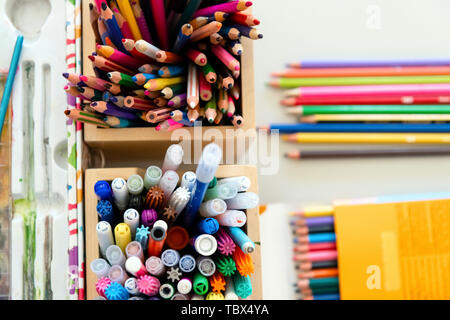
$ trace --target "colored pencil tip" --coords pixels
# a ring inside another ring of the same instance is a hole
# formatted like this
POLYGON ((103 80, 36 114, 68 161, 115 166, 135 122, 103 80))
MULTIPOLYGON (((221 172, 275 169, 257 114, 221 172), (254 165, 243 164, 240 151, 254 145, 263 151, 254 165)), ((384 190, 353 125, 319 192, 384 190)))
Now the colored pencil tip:
POLYGON ((275 88, 279 88, 280 86, 278 81, 277 80, 273 80, 271 81, 270 81, 266 83, 267 85, 275 88))
POLYGON ((254 25, 259 25, 260 24, 260 20, 256 19, 253 20, 254 25))
POLYGON ((69 76, 69 75, 70 74, 66 73, 61 74, 63 75, 63 77, 67 79, 69 76))
POLYGON ((92 10, 94 9, 94 7, 93 3, 89 3, 89 9, 92 10))
POLYGON ((70 115, 70 110, 64 110, 64 114, 67 116, 70 115))
POLYGON ((170 107, 173 107, 174 103, 173 101, 170 101, 166 104, 170 107))
POLYGON ((286 153, 285 152, 285 156, 286 158, 295 159, 300 159, 301 157, 301 152, 297 150, 293 150, 291 151, 290 151, 286 153))
POLYGON ((248 7, 252 6, 253 3, 251 1, 247 1, 245 4, 247 8, 248 7))
POLYGON ((92 55, 87 57, 92 61, 96 60, 95 59, 92 55))
POLYGON ((208 117, 208 121, 211 123, 215 122, 214 121, 214 118, 210 117, 209 119, 208 117))
POLYGON ((197 104, 194 102, 190 102, 189 104, 190 108, 194 109, 195 108, 197 104))
POLYGON ((80 80, 84 82, 88 81, 88 80, 87 76, 83 75, 81 75, 80 78, 80 80))
POLYGON ((270 130, 270 126, 262 126, 258 127, 259 130, 269 132, 270 130))
POLYGON ((227 115, 230 119, 233 115, 233 113, 229 112, 228 111, 227 115))
POLYGON ((258 34, 258 38, 261 39, 263 38, 263 34, 258 34))

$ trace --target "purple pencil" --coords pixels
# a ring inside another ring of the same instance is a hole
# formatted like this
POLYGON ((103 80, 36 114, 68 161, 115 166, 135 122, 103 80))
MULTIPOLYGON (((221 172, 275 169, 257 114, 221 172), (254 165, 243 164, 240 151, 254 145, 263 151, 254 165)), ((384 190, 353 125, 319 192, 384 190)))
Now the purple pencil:
POLYGON ((237 1, 233 1, 220 4, 200 9, 196 11, 193 17, 194 18, 201 16, 208 16, 212 15, 216 12, 218 11, 228 13, 233 13, 245 10, 249 7, 253 5, 251 1, 244 1, 240 0, 240 1, 235 0, 237 1))
POLYGON ((134 13, 136 20, 136 21, 141 32, 142 36, 144 40, 150 43, 153 43, 152 39, 147 22, 146 21, 144 13, 140 5, 139 1, 133 0, 130 3, 134 13))
POLYGON ((187 94, 185 93, 176 96, 172 98, 171 99, 167 104, 168 107, 174 107, 176 108, 187 105, 187 94))
POLYGON ((234 242, 230 236, 225 232, 223 228, 218 229, 220 230, 213 236, 216 238, 219 252, 224 255, 231 255, 234 253, 236 246, 234 242))
POLYGON ((109 102, 101 101, 97 101, 90 104, 91 107, 96 111, 100 113, 102 113, 106 115, 114 116, 125 119, 134 121, 138 121, 140 118, 133 112, 131 112, 121 109, 115 105, 109 102))
POLYGON ((307 60, 288 64, 288 67, 295 68, 342 68, 365 67, 401 67, 424 66, 450 66, 450 59, 401 59, 397 60, 392 60, 319 60, 309 61, 307 60))
POLYGON ((323 217, 319 217, 300 219, 295 219, 291 220, 291 225, 303 226, 314 227, 332 225, 334 225, 334 217, 332 216, 327 216, 323 217))

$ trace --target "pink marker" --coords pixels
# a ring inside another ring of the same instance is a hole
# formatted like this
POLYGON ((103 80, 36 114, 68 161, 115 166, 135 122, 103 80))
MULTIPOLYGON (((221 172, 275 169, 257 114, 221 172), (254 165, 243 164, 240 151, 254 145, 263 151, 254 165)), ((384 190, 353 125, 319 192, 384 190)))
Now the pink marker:
POLYGON ((234 242, 230 236, 222 229, 224 228, 220 228, 219 231, 213 236, 217 239, 218 249, 220 253, 227 256, 233 254, 235 250, 236 246, 234 242))
POLYGON ((137 280, 138 291, 148 296, 154 296, 158 294, 160 286, 161 286, 160 281, 155 277, 149 275, 145 275, 143 276, 137 280))
POLYGON ((105 291, 111 283, 111 281, 110 279, 106 277, 99 278, 95 286, 98 294, 103 297, 107 297, 105 295, 105 291))

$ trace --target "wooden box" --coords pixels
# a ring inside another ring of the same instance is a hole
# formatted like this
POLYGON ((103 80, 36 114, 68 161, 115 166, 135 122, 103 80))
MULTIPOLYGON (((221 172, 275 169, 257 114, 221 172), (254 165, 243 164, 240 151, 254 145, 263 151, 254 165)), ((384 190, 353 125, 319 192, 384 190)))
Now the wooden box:
MULTIPOLYGON (((98 216, 96 211, 97 197, 94 191, 94 185, 99 180, 111 181, 117 177, 121 177, 125 179, 134 174, 138 174, 144 177, 145 169, 133 168, 121 168, 117 169, 90 169, 85 172, 85 237, 86 245, 86 283, 87 299, 90 300, 98 295, 95 288, 97 277, 90 269, 90 265, 92 261, 99 257, 99 249, 96 231, 96 226, 98 222, 98 216)), ((216 174, 217 178, 221 178, 246 175, 251 181, 251 187, 248 191, 258 193, 257 174, 257 168, 253 166, 243 166, 233 165, 231 166, 220 166, 216 174)), ((255 265, 255 272, 251 277, 253 293, 248 299, 258 300, 262 299, 261 255, 260 247, 258 244, 255 251, 252 254, 252 258, 255 265)), ((247 210, 247 233, 254 242, 260 242, 259 225, 259 211, 256 207, 255 209, 247 210)), ((180 175, 186 171, 196 169, 193 167, 185 166, 178 171, 180 175)))
MULTIPOLYGON (((179 130, 188 130, 190 138, 171 141, 173 132, 158 132, 153 128, 99 128, 94 125, 84 124, 84 140, 89 146, 102 149, 106 157, 120 150, 127 150, 127 154, 134 157, 143 157, 153 156, 159 150, 165 150, 170 144, 183 140, 190 140, 193 144, 195 140, 204 145, 210 141, 214 141, 220 145, 223 145, 224 153, 230 145, 225 141, 243 139, 248 147, 256 138, 254 100, 254 78, 253 47, 252 40, 246 39, 242 39, 242 43, 244 47, 244 52, 241 58, 241 97, 242 115, 245 120, 244 126, 239 130, 234 130, 234 126, 213 126, 203 127, 203 135, 208 130, 210 135, 220 132, 221 138, 208 139, 208 133, 202 137, 194 137, 194 128, 183 128, 179 130)), ((89 21, 89 4, 93 0, 82 0, 82 9, 83 13, 82 26, 83 66, 83 73, 89 75, 95 75, 93 71, 91 62, 88 58, 95 50, 95 43, 94 34, 89 21)))

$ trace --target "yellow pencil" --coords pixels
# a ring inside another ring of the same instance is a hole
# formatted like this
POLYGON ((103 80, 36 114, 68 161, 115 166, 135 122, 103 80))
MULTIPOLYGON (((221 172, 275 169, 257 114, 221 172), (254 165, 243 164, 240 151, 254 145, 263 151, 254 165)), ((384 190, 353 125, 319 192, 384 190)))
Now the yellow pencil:
POLYGON ((139 40, 143 39, 143 38, 135 18, 133 11, 129 2, 129 0, 117 0, 117 3, 119 7, 120 11, 123 16, 128 22, 131 32, 132 33, 135 40, 139 40))
POLYGON ((285 141, 300 143, 344 143, 379 144, 450 144, 450 134, 430 133, 297 133, 295 134, 285 135, 281 138, 285 141))
POLYGON ((175 77, 173 78, 164 78, 152 79, 147 82, 144 86, 147 90, 152 91, 158 91, 170 86, 177 84, 182 83, 186 81, 186 77, 175 77))
POLYGON ((329 205, 324 205, 322 206, 310 206, 303 209, 302 211, 298 212, 293 212, 289 214, 292 216, 300 216, 306 218, 318 217, 331 216, 334 214, 334 207, 329 205))
POLYGON ((300 122, 305 123, 330 122, 387 122, 391 121, 414 122, 444 121, 450 121, 450 114, 325 114, 323 115, 317 115, 305 116, 300 118, 300 122))

